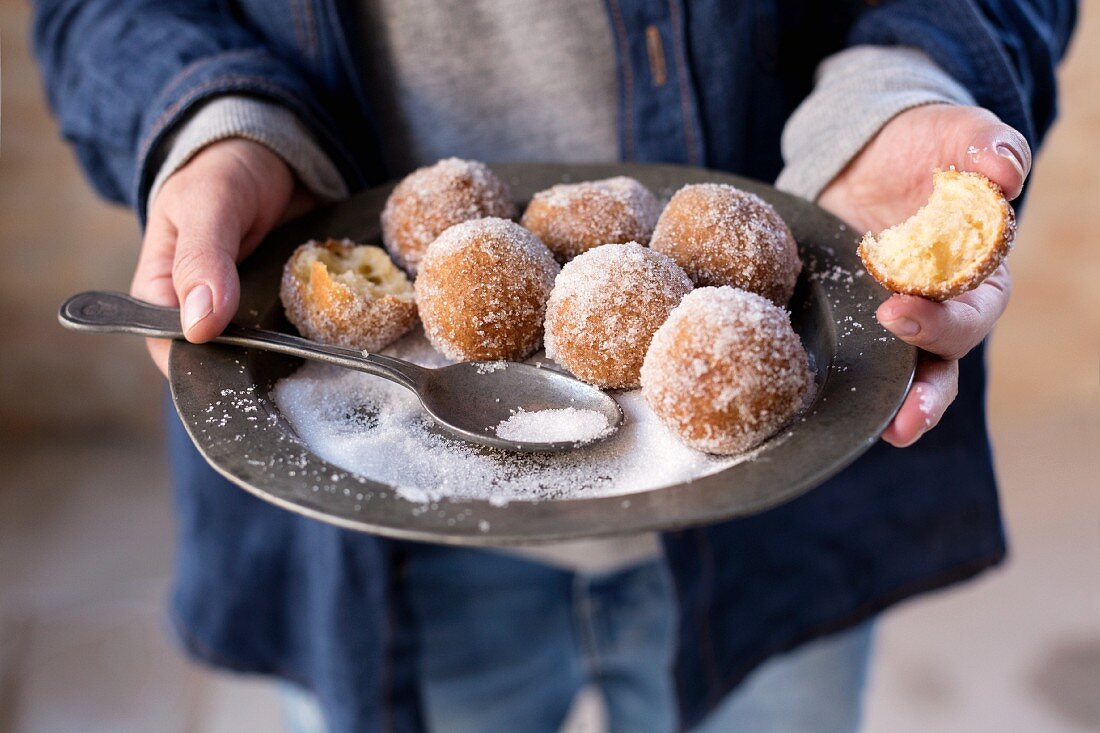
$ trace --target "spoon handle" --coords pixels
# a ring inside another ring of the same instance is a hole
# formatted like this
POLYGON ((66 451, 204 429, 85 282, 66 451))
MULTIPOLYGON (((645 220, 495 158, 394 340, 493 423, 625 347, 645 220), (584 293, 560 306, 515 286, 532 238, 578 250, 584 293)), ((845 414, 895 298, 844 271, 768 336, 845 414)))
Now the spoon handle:
MULTIPOLYGON (((72 296, 61 306, 58 318, 64 327, 80 331, 135 334, 153 338, 184 340, 178 309, 153 305, 124 294, 104 291, 89 291, 72 296)), ((397 358, 339 346, 323 344, 303 338, 278 332, 246 327, 231 323, 213 342, 266 350, 354 369, 382 377, 416 391, 426 372, 424 368, 397 358)))

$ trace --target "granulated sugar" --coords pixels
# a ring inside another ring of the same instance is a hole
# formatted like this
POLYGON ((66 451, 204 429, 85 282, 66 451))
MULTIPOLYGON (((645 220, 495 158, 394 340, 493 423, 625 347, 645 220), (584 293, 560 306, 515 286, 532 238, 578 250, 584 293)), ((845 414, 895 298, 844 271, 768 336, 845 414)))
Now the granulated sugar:
MULTIPOLYGON (((560 454, 517 454, 496 452, 461 442, 437 432, 412 393, 399 386, 370 375, 311 362, 275 385, 273 398, 302 441, 318 456, 360 476, 393 486, 404 499, 423 503, 445 497, 489 500, 496 503, 622 495, 680 483, 725 469, 750 456, 714 457, 687 448, 665 429, 645 404, 639 390, 614 394, 625 412, 625 422, 614 435, 592 446, 560 454)), ((428 366, 444 364, 417 329, 385 352, 428 366)))
POLYGON ((585 409, 566 408, 531 411, 519 411, 500 423, 496 428, 496 435, 502 439, 520 442, 566 442, 583 443, 591 441, 605 434, 610 429, 606 417, 598 411, 585 409))

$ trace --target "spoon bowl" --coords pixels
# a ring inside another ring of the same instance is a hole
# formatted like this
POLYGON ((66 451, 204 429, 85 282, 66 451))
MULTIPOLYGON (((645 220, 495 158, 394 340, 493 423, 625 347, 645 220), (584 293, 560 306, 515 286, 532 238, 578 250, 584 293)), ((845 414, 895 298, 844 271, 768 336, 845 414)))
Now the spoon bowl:
POLYGON ((614 399, 600 390, 558 371, 525 363, 505 362, 465 362, 427 371, 428 377, 417 393, 426 412, 449 432, 469 442, 521 452, 561 452, 602 440, 619 428, 624 418, 621 408, 614 399), (598 412, 605 418, 609 429, 596 437, 584 440, 542 442, 503 440, 496 435, 496 427, 519 410, 526 412, 568 408, 598 412))
MULTIPOLYGON (((435 369, 423 367, 395 357, 325 344, 278 332, 230 324, 214 342, 278 352, 365 372, 395 382, 416 393, 425 411, 445 433, 462 440, 498 449, 517 452, 563 452, 601 441, 615 432, 623 422, 623 412, 615 400, 597 388, 555 370, 515 362, 466 362, 435 369), (609 428, 594 436, 570 441, 537 441, 505 440, 497 435, 497 427, 515 413, 570 408, 599 412, 606 420, 609 428)), ((119 293, 92 291, 72 296, 61 307, 58 320, 66 327, 74 330, 136 334, 151 338, 183 339, 178 309, 156 306, 119 293)))

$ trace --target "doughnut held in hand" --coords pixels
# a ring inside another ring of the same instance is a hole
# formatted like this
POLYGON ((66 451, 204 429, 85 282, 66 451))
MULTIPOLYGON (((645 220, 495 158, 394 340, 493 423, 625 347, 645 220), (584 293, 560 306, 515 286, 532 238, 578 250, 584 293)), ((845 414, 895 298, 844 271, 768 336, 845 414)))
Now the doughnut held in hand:
POLYGON ((933 190, 928 202, 909 219, 874 236, 869 233, 861 240, 858 252, 868 272, 889 290, 939 301, 950 299, 976 287, 998 268, 1012 247, 1017 229, 1014 212, 998 185, 980 174, 951 170, 933 173, 933 190))
POLYGON ((285 265, 280 288, 280 296, 288 319, 303 335, 316 341, 370 351, 380 350, 413 328, 418 317, 413 286, 403 272, 396 267, 384 250, 377 246, 357 245, 350 241, 329 240, 325 242, 311 241, 298 247, 285 265))
POLYGON ((396 186, 388 198, 381 216, 383 242, 398 263, 409 273, 416 275, 421 259, 430 243, 449 227, 460 222, 485 217, 514 218, 517 212, 507 187, 484 163, 448 157, 430 166, 418 169, 407 176, 396 186))
POLYGON ((604 388, 633 388, 639 386, 641 366, 653 335, 692 287, 690 279, 671 258, 632 242, 624 244, 608 244, 589 250, 565 265, 557 278, 547 307, 545 344, 547 355, 584 381, 604 388))
POLYGON ((683 186, 672 198, 660 216, 650 243, 652 249, 669 255, 686 271, 697 287, 729 285, 760 294, 781 307, 791 298, 801 265, 795 241, 788 227, 773 207, 758 196, 729 185, 708 183, 683 186))
POLYGON ((512 221, 498 218, 483 218, 457 224, 444 231, 429 247, 422 261, 416 284, 416 297, 426 336, 438 352, 455 361, 488 360, 521 360, 534 351, 540 344, 547 301, 560 268, 550 252, 535 235, 512 221))
POLYGON ((535 233, 549 247, 559 262, 567 262, 581 253, 604 244, 634 242, 648 245, 660 212, 659 204, 655 196, 638 181, 629 177, 619 176, 607 179, 573 184, 559 184, 535 194, 523 215, 521 224, 535 233))
POLYGON ((656 333, 646 355, 641 372, 643 396, 662 422, 689 447, 712 454, 732 455, 754 448, 788 422, 801 408, 812 383, 807 356, 785 310, 758 295, 726 286, 700 288, 688 294, 656 333))

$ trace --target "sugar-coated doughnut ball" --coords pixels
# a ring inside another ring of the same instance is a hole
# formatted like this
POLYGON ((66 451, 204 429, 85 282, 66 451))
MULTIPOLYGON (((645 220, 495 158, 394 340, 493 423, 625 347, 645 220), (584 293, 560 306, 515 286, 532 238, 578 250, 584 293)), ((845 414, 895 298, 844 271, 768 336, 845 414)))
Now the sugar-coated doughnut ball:
POLYGON ((413 328, 418 320, 413 285, 382 248, 347 241, 329 240, 325 242, 311 241, 297 248, 285 265, 280 288, 280 295, 288 320, 305 336, 317 341, 370 351, 380 350, 413 328))
POLYGON ((547 355, 584 381, 604 388, 633 388, 639 385, 641 366, 653 335, 693 285, 686 274, 671 258, 632 242, 624 244, 607 244, 587 251, 566 264, 557 278, 547 307, 545 344, 547 355))
POLYGON ((620 176, 602 180, 572 184, 560 184, 535 194, 523 215, 520 223, 540 237, 560 262, 566 262, 589 249, 610 243, 624 243, 633 241, 648 245, 660 212, 659 204, 655 196, 636 179, 620 176))
POLYGON ((641 379, 644 398, 664 424, 688 446, 707 453, 727 455, 750 450, 774 433, 798 412, 812 384, 807 357, 800 340, 790 324, 788 313, 761 296, 725 286, 699 288, 688 294, 655 334, 642 366, 641 379))
POLYGON ((485 164, 477 161, 449 158, 412 172, 397 185, 388 198, 381 216, 383 242, 398 263, 409 273, 415 275, 425 251, 431 242, 450 226, 464 221, 486 217, 515 218, 517 211, 507 187, 485 164))
POLYGON ((653 249, 669 255, 687 272, 697 286, 733 286, 757 293, 782 306, 790 300, 801 266, 795 241, 789 229, 774 208, 758 196, 729 185, 708 183, 683 186, 672 198, 660 216, 650 244, 653 249))
POLYGON ((423 258, 415 285, 417 302, 427 338, 440 353, 455 361, 490 360, 521 360, 538 348, 542 335, 546 304, 560 268, 550 252, 535 235, 512 221, 498 218, 483 218, 457 224, 444 231, 429 247, 423 258))

